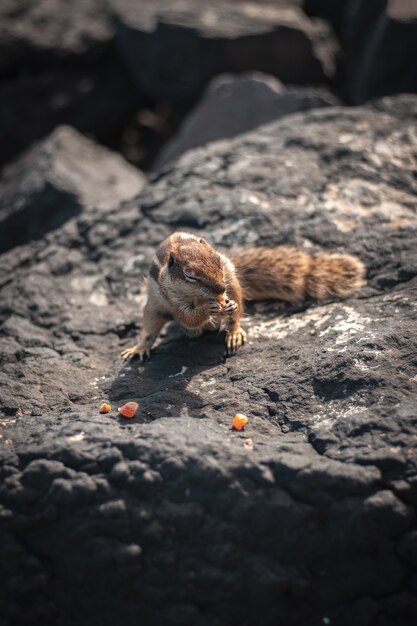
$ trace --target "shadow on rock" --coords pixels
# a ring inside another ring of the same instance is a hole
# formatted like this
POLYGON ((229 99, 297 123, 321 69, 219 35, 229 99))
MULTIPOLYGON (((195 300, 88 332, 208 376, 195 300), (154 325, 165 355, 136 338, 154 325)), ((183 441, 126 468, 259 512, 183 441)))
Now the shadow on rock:
POLYGON ((221 369, 226 371, 225 360, 224 333, 208 333, 198 339, 185 337, 174 325, 152 353, 151 359, 143 363, 136 359, 129 361, 121 367, 109 390, 109 399, 115 403, 127 402, 131 400, 138 401, 141 407, 141 416, 146 421, 151 421, 163 415, 184 416, 192 415, 206 417, 201 411, 208 401, 197 391, 190 391, 188 387, 192 380, 207 370, 212 370, 213 376, 219 375, 221 369))

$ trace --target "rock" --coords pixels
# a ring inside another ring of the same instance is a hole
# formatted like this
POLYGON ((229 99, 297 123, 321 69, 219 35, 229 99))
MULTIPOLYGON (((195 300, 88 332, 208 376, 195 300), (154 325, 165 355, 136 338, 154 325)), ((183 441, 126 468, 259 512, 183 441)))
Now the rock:
POLYGON ((417 6, 414 0, 379 0, 372 2, 364 0, 346 0, 336 3, 325 0, 305 0, 305 7, 308 14, 328 18, 339 35, 344 55, 343 82, 344 95, 353 104, 360 104, 372 98, 400 92, 417 92, 417 79, 414 60, 417 54, 417 6))
POLYGON ((63 123, 72 126, 83 133, 93 134, 98 141, 109 145, 116 144, 134 111, 143 103, 123 65, 111 49, 99 57, 96 64, 85 62, 82 66, 50 68, 36 72, 22 72, 0 82, 0 166, 17 157, 34 142, 43 138, 63 123))
POLYGON ((0 253, 32 239, 38 239, 50 230, 55 229, 71 217, 81 212, 83 208, 103 204, 114 206, 137 195, 143 186, 145 178, 139 171, 125 163, 121 157, 105 148, 95 144, 70 127, 61 126, 45 139, 36 145, 20 159, 6 168, 0 179, 0 253))
POLYGON ((117 0, 114 10, 118 44, 140 91, 152 98, 178 106, 192 104, 201 93, 209 80, 219 73, 257 70, 274 75, 284 82, 301 84, 329 82, 332 76, 335 48, 329 30, 320 21, 309 21, 295 3, 280 3, 267 5, 250 2, 241 5, 235 2, 211 2, 209 6, 201 0, 184 0, 172 4, 159 0, 149 3, 132 0, 117 0))
POLYGON ((274 77, 255 72, 241 75, 222 75, 212 80, 201 100, 184 121, 177 135, 163 148, 154 165, 155 170, 174 160, 187 151, 216 140, 233 137, 268 122, 296 112, 312 108, 337 104, 337 99, 329 93, 309 88, 286 88, 274 77))
POLYGON ((299 1, 255 4, 245 4, 243 14, 238 3, 230 0, 227 6, 220 2, 207 8, 200 0, 185 0, 181 2, 122 0, 77 0, 70 5, 64 0, 23 0, 17 9, 14 0, 3 0, 0 10, 0 167, 17 157, 35 141, 43 138, 60 124, 68 124, 112 148, 117 147, 133 162, 148 165, 156 149, 170 131, 199 96, 210 78, 219 72, 258 69, 274 72, 287 82, 329 82, 333 74, 334 42, 328 39, 328 26, 307 19, 301 10, 299 1), (150 129, 141 123, 149 107, 152 120, 150 129))
MULTIPOLYGON (((336 33, 340 36, 345 18, 346 9, 351 0, 338 0, 338 2, 334 2, 334 0, 303 0, 303 9, 309 17, 319 17, 328 20, 331 24, 336 33)), ((377 3, 373 2, 374 6, 377 3)))
POLYGON ((103 625, 136 625, 140 619, 160 625, 317 624, 376 624, 413 626, 417 618, 414 565, 417 494, 415 344, 417 322, 416 181, 415 127, 417 96, 399 96, 357 109, 334 107, 302 112, 261 127, 251 133, 190 152, 154 179, 138 198, 104 210, 86 208, 44 238, 2 254, 0 267, 2 337, 0 451, 0 598, 5 626, 32 622, 86 624, 93 614, 103 625), (223 337, 208 335, 194 341, 168 327, 148 365, 122 364, 118 353, 137 337, 138 311, 144 304, 142 277, 157 244, 172 230, 192 227, 217 245, 293 243, 305 247, 344 250, 361 256, 368 268, 368 285, 353 299, 277 311, 272 303, 248 307, 249 343, 235 357, 224 359, 223 337), (139 416, 126 424, 116 414, 100 415, 97 408, 106 399, 115 407, 131 400, 141 403, 139 416), (230 430, 231 418, 237 411, 250 417, 244 434, 230 430))
POLYGON ((23 0, 17 9, 15 0, 3 0, 0 9, 0 167, 17 157, 35 141, 43 138, 61 124, 69 124, 84 133, 91 133, 99 141, 108 145, 117 145, 120 136, 136 110, 143 105, 143 99, 136 89, 114 46, 114 31, 105 0, 76 0, 69 4, 64 0, 23 0))
POLYGON ((113 35, 105 0, 73 0, 70 5, 64 0, 23 0, 17 8, 15 0, 3 0, 0 9, 0 45, 1 49, 0 74, 9 75, 22 70, 27 71, 29 67, 33 70, 49 68, 61 63, 87 56, 92 57, 101 51, 108 43, 113 35))

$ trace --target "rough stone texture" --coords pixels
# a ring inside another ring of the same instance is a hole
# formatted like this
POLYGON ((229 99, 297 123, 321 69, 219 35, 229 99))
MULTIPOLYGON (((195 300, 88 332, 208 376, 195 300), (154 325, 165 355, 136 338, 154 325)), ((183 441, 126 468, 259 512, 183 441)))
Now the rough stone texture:
POLYGON ((413 0, 345 0, 337 2, 330 0, 305 0, 305 9, 309 15, 325 17, 331 22, 340 39, 344 55, 341 87, 344 95, 352 104, 360 104, 372 98, 399 92, 417 92, 417 73, 415 67, 415 60, 417 56, 417 3, 413 0))
POLYGON ((61 126, 45 139, 36 145, 20 159, 6 168, 0 178, 0 253, 33 239, 41 237, 50 230, 55 229, 74 215, 93 205, 106 205, 112 207, 116 204, 133 198, 139 193, 144 184, 145 178, 140 172, 128 164, 118 155, 103 147, 97 145, 70 127, 61 126))
POLYGON ((309 20, 293 2, 288 5, 247 2, 241 3, 217 0, 209 3, 199 0, 181 0, 173 4, 160 0, 139 3, 135 0, 117 0, 114 9, 118 45, 140 90, 151 97, 177 105, 193 102, 201 93, 207 82, 215 75, 226 72, 237 72, 256 70, 275 75, 283 81, 300 84, 329 82, 334 69, 335 45, 328 27, 322 22, 309 20))
POLYGON ((191 152, 156 178, 137 199, 103 213, 96 206, 74 217, 44 239, 2 254, 0 266, 2 337, 1 363, 0 602, 4 626, 35 624, 127 624, 239 625, 246 624, 413 626, 417 620, 416 521, 417 490, 416 349, 417 312, 416 97, 403 96, 358 109, 327 108, 291 116, 238 138, 191 152), (122 363, 117 353, 135 339, 144 292, 141 277, 156 245, 174 228, 195 228, 216 245, 292 243, 358 254, 368 266, 368 286, 353 299, 278 312, 271 304, 248 310, 249 343, 235 357, 224 359, 223 337, 214 335, 191 341, 169 327, 148 365, 122 363), (100 417, 97 406, 107 398, 116 407, 128 399, 141 402, 140 416, 126 423, 113 414, 100 417), (244 434, 230 431, 230 421, 235 411, 246 413, 251 421, 244 434))
POLYGON ((242 75, 222 75, 212 80, 201 100, 185 119, 178 133, 161 151, 153 168, 157 169, 189 150, 219 139, 229 138, 253 129, 260 125, 296 112, 318 107, 338 104, 336 98, 329 93, 309 88, 286 88, 276 78, 260 73, 246 73, 242 75))

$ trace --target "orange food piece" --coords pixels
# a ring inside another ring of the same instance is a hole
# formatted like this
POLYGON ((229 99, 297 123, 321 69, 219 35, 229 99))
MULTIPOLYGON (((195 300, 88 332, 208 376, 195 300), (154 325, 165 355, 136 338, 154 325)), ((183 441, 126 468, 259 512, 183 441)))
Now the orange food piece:
POLYGON ((216 301, 224 308, 226 304, 227 298, 223 295, 216 297, 216 301))
POLYGON ((232 428, 236 430, 240 431, 244 430, 245 426, 247 425, 249 420, 248 419, 245 415, 241 414, 238 414, 234 416, 232 424, 232 428))
POLYGON ((130 419, 134 417, 140 405, 136 402, 129 402, 118 408, 118 412, 124 417, 130 419))
POLYGON ((108 403, 102 403, 99 409, 100 414, 101 413, 107 413, 111 411, 111 405, 107 404, 108 403))

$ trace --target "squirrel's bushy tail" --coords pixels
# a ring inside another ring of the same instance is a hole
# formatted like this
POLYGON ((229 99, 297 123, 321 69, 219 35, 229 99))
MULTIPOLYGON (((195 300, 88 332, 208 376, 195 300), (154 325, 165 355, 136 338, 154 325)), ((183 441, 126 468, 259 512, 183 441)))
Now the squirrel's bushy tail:
POLYGON ((306 299, 312 298, 320 300, 324 300, 335 297, 344 298, 353 295, 365 284, 365 266, 357 257, 340 253, 327 253, 323 252, 312 254, 300 249, 289 246, 281 246, 274 248, 244 248, 236 251, 230 256, 235 266, 246 300, 280 300, 292 303, 299 303, 306 299))

